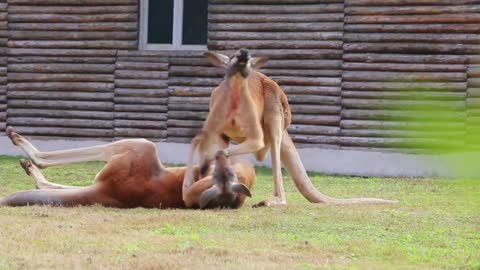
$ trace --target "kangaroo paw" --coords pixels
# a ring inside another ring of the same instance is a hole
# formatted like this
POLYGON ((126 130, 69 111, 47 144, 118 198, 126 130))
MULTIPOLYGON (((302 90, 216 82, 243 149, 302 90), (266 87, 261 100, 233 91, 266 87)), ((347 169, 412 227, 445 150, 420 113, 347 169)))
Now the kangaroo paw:
POLYGON ((266 200, 260 202, 252 206, 253 208, 264 207, 269 207, 282 206, 286 206, 286 200, 282 199, 278 197, 273 197, 273 198, 266 200))
POLYGON ((14 145, 18 145, 18 143, 17 143, 20 136, 20 135, 15 132, 14 132, 12 127, 7 127, 5 133, 6 131, 7 136, 9 137, 11 141, 14 145))

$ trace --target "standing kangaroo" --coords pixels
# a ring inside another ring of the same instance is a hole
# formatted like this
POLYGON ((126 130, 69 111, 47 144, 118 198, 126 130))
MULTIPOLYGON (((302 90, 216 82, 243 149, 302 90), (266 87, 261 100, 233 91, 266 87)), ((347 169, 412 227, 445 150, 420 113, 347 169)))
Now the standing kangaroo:
MULTIPOLYGON (((251 57, 247 50, 241 49, 231 57, 207 51, 206 56, 211 64, 225 69, 225 77, 218 87, 213 90, 211 97, 209 114, 200 132, 191 142, 189 157, 183 185, 183 195, 185 200, 189 188, 194 182, 194 157, 197 150, 200 155, 200 167, 207 169, 210 161, 218 150, 223 149, 230 156, 252 153, 256 155, 257 160, 265 160, 267 153, 271 152, 273 180, 274 182, 273 197, 257 204, 257 206, 273 206, 286 204, 281 168, 281 161, 291 176, 295 184, 304 197, 314 203, 352 204, 361 203, 393 203, 394 201, 375 198, 361 198, 339 199, 330 197, 322 193, 315 188, 308 176, 293 142, 286 129, 291 124, 291 112, 286 95, 276 82, 256 70, 262 67, 269 59, 265 57, 251 57), (230 145, 231 140, 238 144, 230 145)), ((201 174, 206 171, 201 168, 201 174)))

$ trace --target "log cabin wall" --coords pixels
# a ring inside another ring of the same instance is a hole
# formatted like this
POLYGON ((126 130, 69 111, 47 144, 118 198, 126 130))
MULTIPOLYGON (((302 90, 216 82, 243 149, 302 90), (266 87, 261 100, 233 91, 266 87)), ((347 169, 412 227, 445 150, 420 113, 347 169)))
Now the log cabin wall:
MULTIPOLYGON (((438 143, 456 146, 480 144, 477 139, 480 114, 480 61, 478 56, 480 40, 480 0, 470 0, 210 0, 208 10, 208 49, 228 53, 245 46, 256 53, 270 55, 271 61, 261 70, 276 80, 288 95, 293 114, 293 122, 289 131, 297 144, 321 147, 403 151, 413 143, 420 146, 438 143), (426 108, 447 116, 444 131, 434 120, 426 130, 423 120, 419 129, 411 119, 426 108)), ((84 137, 111 140, 129 137, 142 137, 173 142, 189 142, 207 116, 210 91, 222 80, 222 70, 209 65, 203 56, 203 51, 154 51, 138 50, 139 0, 9 0, 0 3, 0 133, 8 123, 24 134, 37 136, 84 137)))

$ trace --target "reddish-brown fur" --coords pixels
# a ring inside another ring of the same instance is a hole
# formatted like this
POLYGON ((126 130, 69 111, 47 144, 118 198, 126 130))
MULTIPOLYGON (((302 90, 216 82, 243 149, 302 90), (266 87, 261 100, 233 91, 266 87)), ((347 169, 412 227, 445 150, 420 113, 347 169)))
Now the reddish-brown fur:
MULTIPOLYGON (((156 144, 142 139, 129 139, 102 146, 109 157, 105 166, 98 174, 93 185, 85 188, 67 189, 43 189, 20 192, 12 194, 1 201, 0 205, 19 206, 34 204, 51 204, 61 206, 67 206, 99 204, 110 207, 129 208, 136 207, 159 208, 185 208, 186 204, 182 198, 182 184, 186 169, 185 167, 178 167, 168 168, 164 167, 158 158, 156 144)), ((195 177, 197 181, 187 190, 187 202, 190 208, 198 208, 201 194, 212 186, 212 174, 199 179, 199 170, 195 167, 195 177)), ((238 177, 238 181, 251 188, 255 180, 255 169, 249 162, 238 162, 233 164, 234 170, 238 177)), ((31 162, 22 162, 27 174, 41 174, 38 168, 31 162)), ((13 132, 9 129, 8 133, 15 145, 27 142, 25 138, 13 132)), ((39 152, 39 156, 53 155, 54 152, 39 152)), ((245 202, 245 195, 239 194, 241 205, 245 202)), ((34 161, 36 157, 31 157, 34 161)))

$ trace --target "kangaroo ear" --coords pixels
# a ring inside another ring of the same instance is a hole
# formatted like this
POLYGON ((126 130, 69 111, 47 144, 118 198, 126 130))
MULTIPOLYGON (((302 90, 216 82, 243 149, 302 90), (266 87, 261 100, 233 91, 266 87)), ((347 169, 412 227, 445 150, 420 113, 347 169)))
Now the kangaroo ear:
POLYGON ((251 66, 252 68, 257 69, 261 68, 262 67, 268 62, 269 58, 266 56, 260 56, 258 57, 254 57, 250 60, 251 66))
POLYGON ((205 209, 211 200, 218 196, 220 193, 220 189, 215 185, 210 188, 206 190, 201 194, 199 203, 200 209, 205 209))
POLYGON ((249 197, 251 197, 251 193, 248 187, 243 184, 239 183, 235 183, 233 184, 232 185, 232 191, 239 194, 243 194, 249 197))
POLYGON ((207 52, 203 55, 205 55, 210 63, 215 66, 225 68, 229 62, 230 60, 228 56, 222 54, 210 52, 207 52))

